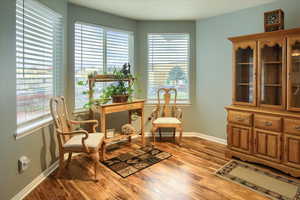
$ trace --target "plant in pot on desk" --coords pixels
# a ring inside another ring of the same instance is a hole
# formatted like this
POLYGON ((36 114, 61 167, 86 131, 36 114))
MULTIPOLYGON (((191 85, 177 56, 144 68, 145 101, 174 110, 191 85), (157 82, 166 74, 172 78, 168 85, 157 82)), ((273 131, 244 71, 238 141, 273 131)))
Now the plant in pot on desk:
POLYGON ((113 74, 115 78, 117 83, 116 84, 112 84, 106 87, 103 91, 101 96, 100 97, 100 101, 104 102, 111 98, 113 103, 121 103, 126 102, 131 98, 134 91, 133 87, 135 79, 133 77, 130 73, 130 69, 128 72, 126 69, 127 65, 124 65, 122 70, 118 71, 114 70, 113 74), (125 81, 129 79, 132 80, 131 82, 125 81))
MULTIPOLYGON (((120 71, 115 69, 112 75, 113 75, 115 82, 111 84, 106 87, 101 91, 101 95, 99 99, 92 99, 84 105, 84 108, 89 108, 93 105, 105 104, 111 101, 114 103, 121 103, 126 102, 131 99, 134 91, 134 85, 136 80, 130 72, 130 65, 129 63, 125 63, 120 71)), ((85 95, 90 95, 90 93, 95 93, 95 89, 94 89, 90 91, 83 91, 84 96, 85 95)), ((77 84, 80 86, 86 86, 88 82, 80 81, 77 84)), ((89 78, 97 76, 97 72, 94 72, 88 75, 89 78)))

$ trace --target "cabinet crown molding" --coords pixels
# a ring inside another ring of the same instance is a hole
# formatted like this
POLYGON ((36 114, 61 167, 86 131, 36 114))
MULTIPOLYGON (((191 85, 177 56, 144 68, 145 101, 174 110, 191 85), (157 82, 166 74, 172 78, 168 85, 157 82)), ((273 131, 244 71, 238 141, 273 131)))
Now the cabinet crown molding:
POLYGON ((300 34, 300 28, 292 28, 294 29, 280 30, 272 32, 267 32, 252 34, 240 36, 234 37, 229 37, 228 39, 233 42, 254 40, 258 40, 264 38, 280 37, 284 37, 288 35, 299 34, 300 34))

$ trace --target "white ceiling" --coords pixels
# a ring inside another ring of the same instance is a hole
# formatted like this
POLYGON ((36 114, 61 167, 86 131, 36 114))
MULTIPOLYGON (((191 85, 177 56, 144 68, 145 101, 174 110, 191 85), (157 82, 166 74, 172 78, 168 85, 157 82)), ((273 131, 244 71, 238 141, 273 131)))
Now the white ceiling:
POLYGON ((201 19, 223 14, 243 9, 260 5, 271 2, 277 0, 69 0, 69 2, 79 5, 103 11, 120 16, 140 20, 190 20, 201 19))

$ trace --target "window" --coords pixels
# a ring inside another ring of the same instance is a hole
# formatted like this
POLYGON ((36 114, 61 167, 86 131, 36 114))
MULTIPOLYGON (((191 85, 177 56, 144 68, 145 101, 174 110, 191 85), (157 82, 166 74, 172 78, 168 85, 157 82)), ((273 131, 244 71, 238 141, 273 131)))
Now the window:
POLYGON ((20 125, 49 117, 49 100, 52 96, 60 93, 60 80, 59 75, 63 60, 63 34, 62 17, 58 14, 39 3, 33 0, 17 0, 16 3, 16 80, 17 124, 20 125))
POLYGON ((178 103, 190 103, 189 98, 189 50, 190 46, 189 39, 189 34, 183 33, 162 33, 156 34, 157 33, 148 34, 148 91, 147 97, 149 102, 155 102, 157 99, 157 92, 158 88, 164 87, 169 88, 177 88, 177 97, 178 103))
MULTIPOLYGON (((80 81, 86 82, 88 74, 92 73, 96 70, 98 74, 102 73, 106 73, 110 74, 116 69, 121 68, 124 63, 132 63, 133 41, 133 34, 129 32, 115 30, 100 26, 77 22, 75 25, 75 54, 74 58, 75 62, 75 109, 83 108, 84 104, 88 102, 88 98, 87 94, 83 94, 88 90, 88 86, 83 86, 77 84, 80 81)), ((96 83, 100 84, 95 92, 100 92, 104 85, 104 83, 96 83)))

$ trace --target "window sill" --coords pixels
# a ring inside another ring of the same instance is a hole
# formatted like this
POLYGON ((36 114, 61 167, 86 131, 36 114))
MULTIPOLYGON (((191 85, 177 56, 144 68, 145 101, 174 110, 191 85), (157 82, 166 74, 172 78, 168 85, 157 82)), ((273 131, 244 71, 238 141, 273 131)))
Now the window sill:
POLYGON ((76 109, 71 113, 74 115, 86 113, 90 110, 86 109, 76 109))
MULTIPOLYGON (((176 103, 176 106, 185 107, 189 107, 193 105, 189 102, 190 103, 176 103)), ((146 104, 144 105, 151 107, 151 106, 155 106, 159 103, 158 102, 154 102, 150 101, 151 102, 146 102, 146 104)), ((169 105, 174 105, 172 103, 169 105)), ((161 104, 163 104, 162 101, 161 104)))
POLYGON ((42 120, 28 124, 27 124, 23 126, 18 127, 16 132, 15 135, 15 139, 17 140, 33 133, 52 124, 53 120, 50 116, 42 120))

